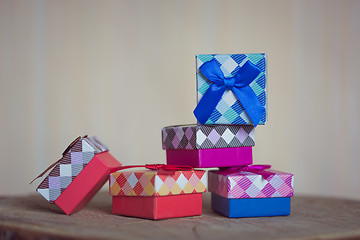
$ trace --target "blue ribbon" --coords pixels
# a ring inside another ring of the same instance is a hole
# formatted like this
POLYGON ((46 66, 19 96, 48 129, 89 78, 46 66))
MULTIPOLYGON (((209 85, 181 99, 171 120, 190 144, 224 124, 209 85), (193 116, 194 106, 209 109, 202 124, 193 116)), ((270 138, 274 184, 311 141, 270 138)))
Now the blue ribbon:
POLYGON ((260 121, 266 109, 261 104, 258 98, 249 85, 259 74, 261 70, 248 60, 233 77, 225 77, 215 59, 214 59, 203 64, 199 69, 204 76, 212 83, 199 102, 194 111, 194 115, 201 124, 205 124, 211 115, 224 94, 225 90, 232 90, 235 95, 240 102, 254 126, 256 127, 260 121))

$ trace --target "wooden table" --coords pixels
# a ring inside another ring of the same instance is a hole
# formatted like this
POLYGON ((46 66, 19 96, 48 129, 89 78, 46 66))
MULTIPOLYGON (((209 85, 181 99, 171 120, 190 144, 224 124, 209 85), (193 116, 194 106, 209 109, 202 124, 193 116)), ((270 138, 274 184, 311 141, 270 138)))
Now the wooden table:
POLYGON ((33 195, 18 197, 0 197, 0 239, 124 239, 164 239, 168 240, 181 239, 293 239, 360 239, 360 201, 297 196, 292 199, 292 215, 285 217, 274 217, 231 219, 219 215, 213 212, 210 207, 210 197, 209 193, 204 194, 203 216, 154 221, 142 219, 111 215, 111 197, 105 192, 100 192, 89 204, 85 209, 70 216, 65 216, 57 206, 48 204, 41 196, 33 195))

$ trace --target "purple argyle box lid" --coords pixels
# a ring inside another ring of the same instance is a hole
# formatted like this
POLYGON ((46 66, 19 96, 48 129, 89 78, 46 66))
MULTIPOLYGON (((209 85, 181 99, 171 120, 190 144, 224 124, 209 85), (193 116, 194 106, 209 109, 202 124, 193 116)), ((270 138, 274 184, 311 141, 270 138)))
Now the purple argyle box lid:
POLYGON ((189 125, 180 125, 164 127, 162 130, 162 143, 163 149, 202 149, 225 148, 252 146, 255 146, 255 129, 253 125, 201 125, 191 124, 189 125))
POLYGON ((86 136, 75 139, 64 152, 62 157, 55 166, 40 184, 36 191, 40 193, 43 197, 51 203, 55 202, 55 201, 70 184, 80 173, 87 165, 97 153, 105 152, 109 150, 107 146, 103 143, 96 136, 90 137, 86 135, 86 136))

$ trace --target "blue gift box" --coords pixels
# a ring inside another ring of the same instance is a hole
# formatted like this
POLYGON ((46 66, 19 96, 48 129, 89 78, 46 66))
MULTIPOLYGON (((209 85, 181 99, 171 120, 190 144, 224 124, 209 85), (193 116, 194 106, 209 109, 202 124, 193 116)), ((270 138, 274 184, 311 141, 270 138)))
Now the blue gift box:
POLYGON ((200 124, 251 124, 256 125, 265 123, 267 119, 266 82, 267 75, 266 66, 266 55, 263 53, 254 53, 252 54, 224 54, 202 55, 196 55, 196 64, 197 94, 198 104, 194 112, 195 116, 200 124))
POLYGON ((279 216, 283 216, 290 215, 290 197, 270 198, 256 198, 228 199, 213 193, 211 193, 211 205, 213 210, 217 212, 230 218, 253 217, 279 216))

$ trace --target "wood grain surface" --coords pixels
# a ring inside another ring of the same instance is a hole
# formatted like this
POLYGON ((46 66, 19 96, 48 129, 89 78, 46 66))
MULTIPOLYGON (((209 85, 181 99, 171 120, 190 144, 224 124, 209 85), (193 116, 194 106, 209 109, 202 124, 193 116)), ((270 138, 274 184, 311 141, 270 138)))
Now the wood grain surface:
POLYGON ((105 192, 99 192, 84 210, 69 216, 64 215, 57 206, 48 204, 41 196, 33 195, 18 197, 0 197, 0 239, 110 239, 226 239, 335 239, 360 239, 360 202, 349 200, 296 196, 292 200, 292 215, 285 217, 245 218, 237 219, 230 219, 212 212, 210 205, 210 197, 209 193, 204 194, 203 207, 203 216, 153 221, 149 220, 111 215, 111 197, 105 192))

